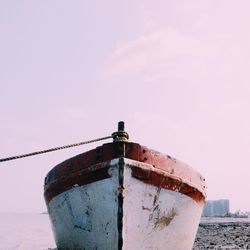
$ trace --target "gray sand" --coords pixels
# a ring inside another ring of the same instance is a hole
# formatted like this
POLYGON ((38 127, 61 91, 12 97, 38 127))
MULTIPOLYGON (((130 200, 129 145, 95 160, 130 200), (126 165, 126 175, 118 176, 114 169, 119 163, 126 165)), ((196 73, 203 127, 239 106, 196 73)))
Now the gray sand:
POLYGON ((250 222, 229 222, 215 223, 217 222, 207 223, 201 222, 198 231, 194 245, 193 250, 214 249, 250 249, 250 222))

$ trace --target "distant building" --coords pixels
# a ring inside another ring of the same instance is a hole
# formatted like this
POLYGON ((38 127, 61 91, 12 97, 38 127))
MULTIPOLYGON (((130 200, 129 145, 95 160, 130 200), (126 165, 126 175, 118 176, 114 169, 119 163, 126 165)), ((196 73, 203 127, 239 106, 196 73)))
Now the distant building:
POLYGON ((220 216, 224 216, 229 214, 229 200, 225 199, 220 199, 222 200, 214 200, 206 201, 205 207, 204 207, 203 211, 202 216, 207 217, 220 216))

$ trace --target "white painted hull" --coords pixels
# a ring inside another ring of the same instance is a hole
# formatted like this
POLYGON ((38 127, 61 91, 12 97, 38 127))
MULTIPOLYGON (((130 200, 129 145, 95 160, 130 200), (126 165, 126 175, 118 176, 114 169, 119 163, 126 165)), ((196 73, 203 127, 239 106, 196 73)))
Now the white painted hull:
POLYGON ((131 176, 131 166, 139 165, 143 168, 151 168, 151 166, 145 163, 140 163, 124 158, 123 175, 120 174, 120 164, 119 159, 112 160, 108 171, 111 177, 84 185, 74 187, 69 190, 57 195, 47 204, 58 249, 113 250, 141 250, 145 249, 170 250, 188 250, 192 248, 202 211, 203 206, 190 197, 174 190, 166 189, 151 185, 131 176))

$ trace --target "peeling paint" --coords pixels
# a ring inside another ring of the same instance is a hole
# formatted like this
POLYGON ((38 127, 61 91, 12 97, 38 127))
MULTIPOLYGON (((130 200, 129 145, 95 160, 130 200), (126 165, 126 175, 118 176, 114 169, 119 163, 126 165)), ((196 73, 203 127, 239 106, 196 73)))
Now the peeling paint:
MULTIPOLYGON (((171 185, 171 178, 166 177, 162 183, 162 178, 150 174, 148 180, 136 178, 141 175, 134 169, 146 169, 155 173, 159 170, 154 170, 151 166, 126 159, 124 170, 124 188, 123 217, 123 250, 137 249, 180 250, 191 250, 194 242, 202 210, 202 206, 196 202, 196 200, 180 192, 174 191, 164 186, 169 181, 171 185), (150 183, 152 177, 156 181, 155 185, 150 183)), ((178 179, 174 184, 178 189, 180 182, 178 179)), ((187 191, 185 184, 180 190, 187 191)), ((194 191, 191 187, 190 190, 194 191)))
POLYGON ((118 212, 118 194, 117 189, 119 186, 118 170, 110 166, 110 172, 111 178, 106 179, 93 183, 71 189, 57 196, 49 202, 48 207, 50 218, 53 226, 53 230, 58 249, 118 249, 118 230, 117 226, 118 212), (113 246, 116 241, 116 247, 113 246))
POLYGON ((159 187, 158 186, 157 191, 154 197, 153 205, 154 207, 157 202, 158 201, 161 189, 161 187, 159 187))
MULTIPOLYGON (((123 157, 139 162, 143 162, 152 166, 157 171, 166 174, 173 178, 179 178, 196 189, 200 192, 201 195, 193 195, 196 199, 202 196, 205 198, 205 189, 206 191, 205 179, 193 169, 186 164, 168 155, 166 155, 135 143, 108 143, 82 154, 78 155, 59 164, 50 171, 45 178, 44 189, 44 194, 47 205, 52 198, 70 189, 76 184, 80 186, 108 178, 109 178, 108 169, 111 160, 116 158, 123 157)), ((137 173, 137 178, 146 181, 153 177, 150 169, 150 171, 143 170, 137 173)), ((169 179, 163 178, 158 183, 161 187, 173 190, 173 186, 164 184, 169 179)))
POLYGON ((170 210, 172 211, 167 212, 167 214, 164 213, 163 215, 158 215, 160 216, 156 218, 155 223, 155 228, 159 228, 162 229, 166 226, 168 226, 177 214, 175 210, 175 209, 170 210))
POLYGON ((59 249, 112 249, 116 250, 143 249, 160 249, 191 250, 205 199, 205 185, 204 180, 197 172, 178 160, 134 143, 117 144, 110 143, 70 159, 56 166, 47 176, 44 188, 44 193, 56 240, 59 249))
MULTIPOLYGON (((176 192, 178 192, 188 196, 198 203, 200 206, 204 206, 205 198, 204 194, 190 184, 183 181, 179 178, 174 178, 164 174, 164 172, 149 167, 142 167, 141 162, 140 164, 136 164, 132 166, 131 165, 132 172, 132 176, 142 181, 147 184, 150 184, 158 188, 160 193, 161 188, 163 189, 167 189, 172 190, 176 192), (145 175, 147 175, 147 178, 145 178, 145 175)), ((155 194, 153 203, 155 204, 156 203, 158 198, 158 194, 155 194)))
POLYGON ((150 212, 151 210, 152 209, 142 206, 142 210, 146 210, 150 212))

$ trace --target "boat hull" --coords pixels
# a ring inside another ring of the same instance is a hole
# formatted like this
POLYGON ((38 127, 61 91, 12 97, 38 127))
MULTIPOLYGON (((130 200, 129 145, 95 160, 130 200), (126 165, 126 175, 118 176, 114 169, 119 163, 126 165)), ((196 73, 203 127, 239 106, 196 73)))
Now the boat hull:
POLYGON ((81 186, 76 186, 69 190, 57 196, 50 201, 48 205, 48 210, 52 224, 55 240, 58 248, 60 249, 117 249, 117 245, 115 248, 112 245, 117 244, 119 235, 117 226, 118 220, 118 197, 117 192, 119 184, 117 175, 117 171, 110 169, 111 177, 107 179, 102 180, 81 186))
POLYGON ((47 205, 56 242, 58 249, 111 249, 118 250, 122 249, 126 250, 135 249, 154 249, 185 250, 192 249, 204 203, 204 197, 198 188, 193 187, 190 183, 187 185, 188 180, 183 180, 177 176, 165 172, 157 169, 150 164, 129 159, 123 157, 119 157, 92 169, 106 169, 107 173, 106 176, 87 183, 79 184, 77 182, 69 188, 51 197, 47 193, 47 205))

